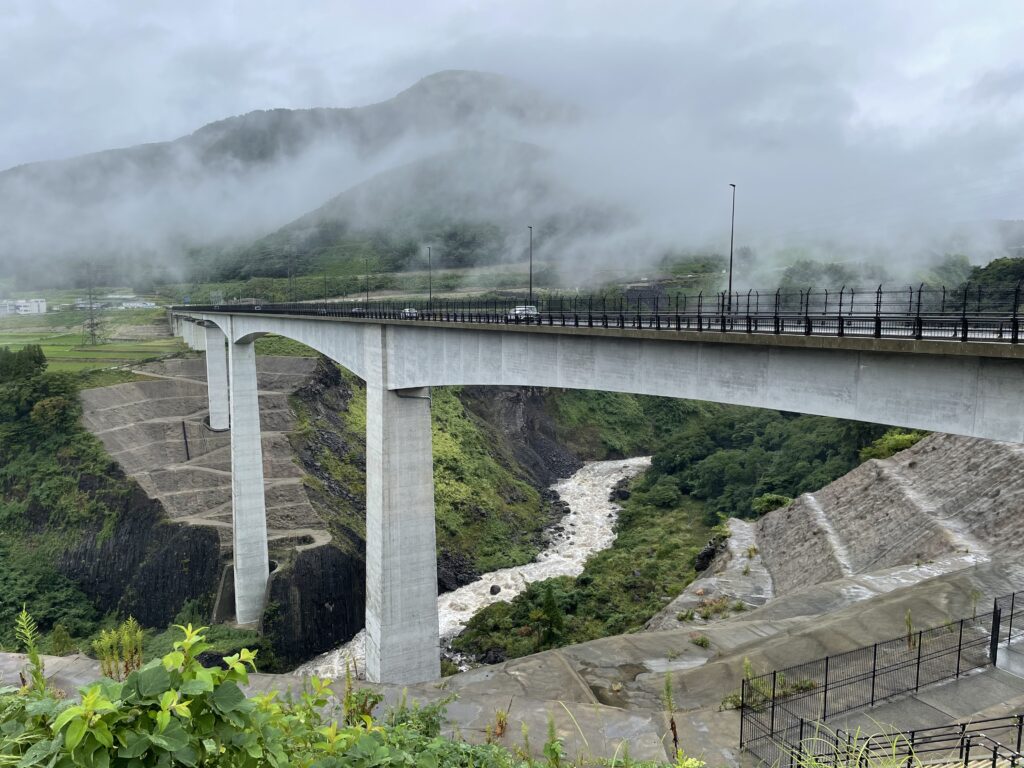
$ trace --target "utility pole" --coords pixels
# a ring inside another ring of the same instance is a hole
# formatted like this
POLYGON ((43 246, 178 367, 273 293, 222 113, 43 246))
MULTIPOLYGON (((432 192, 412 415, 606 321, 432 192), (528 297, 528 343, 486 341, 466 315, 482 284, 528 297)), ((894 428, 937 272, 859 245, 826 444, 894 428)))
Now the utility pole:
POLYGON ((428 309, 432 309, 432 257, 431 246, 428 246, 428 309))
POLYGON ((533 305, 533 292, 532 288, 533 284, 532 272, 533 266, 533 226, 528 224, 529 234, 529 293, 528 304, 533 305))
POLYGON ((730 244, 729 264, 728 287, 728 312, 731 313, 732 307, 733 263, 734 230, 735 224, 735 212, 736 184, 729 184, 732 188, 732 212, 731 221, 730 244))

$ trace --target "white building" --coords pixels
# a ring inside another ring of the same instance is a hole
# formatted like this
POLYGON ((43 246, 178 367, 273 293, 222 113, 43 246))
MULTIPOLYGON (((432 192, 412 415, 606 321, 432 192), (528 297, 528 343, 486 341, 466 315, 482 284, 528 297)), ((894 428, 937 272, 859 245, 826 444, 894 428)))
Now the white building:
POLYGON ((45 314, 47 310, 46 299, 21 299, 16 301, 16 312, 20 315, 45 314))

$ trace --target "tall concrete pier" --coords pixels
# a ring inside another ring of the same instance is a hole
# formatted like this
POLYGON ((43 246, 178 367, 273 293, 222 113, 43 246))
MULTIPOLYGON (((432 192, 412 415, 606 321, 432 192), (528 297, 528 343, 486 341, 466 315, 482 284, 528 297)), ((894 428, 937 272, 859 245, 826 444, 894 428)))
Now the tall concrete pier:
POLYGON ((234 574, 236 621, 243 625, 258 622, 262 615, 269 572, 269 557, 265 506, 263 465, 254 344, 230 342, 229 349, 231 447, 234 574))
POLYGON ((205 326, 207 380, 209 404, 209 427, 215 430, 226 430, 229 426, 229 388, 226 337, 222 330, 214 324, 210 323, 205 326))
POLYGON ((429 388, 389 391, 378 385, 367 385, 366 482, 367 545, 366 558, 366 675, 371 681, 413 683, 440 677, 432 450, 429 388))

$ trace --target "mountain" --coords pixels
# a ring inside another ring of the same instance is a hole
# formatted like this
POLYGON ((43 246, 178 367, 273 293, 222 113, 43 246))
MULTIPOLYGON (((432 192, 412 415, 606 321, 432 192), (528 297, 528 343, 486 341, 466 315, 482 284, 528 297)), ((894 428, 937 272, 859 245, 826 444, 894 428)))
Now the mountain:
POLYGON ((216 275, 226 279, 308 272, 352 262, 362 272, 362 259, 369 258, 374 269, 388 272, 425 267, 425 245, 432 245, 435 267, 468 267, 523 259, 528 243, 526 226, 531 223, 550 254, 566 242, 602 234, 626 220, 624 214, 561 183, 551 154, 536 145, 490 137, 466 140, 456 147, 381 173, 353 187, 252 245, 232 251, 219 264, 216 275))
POLYGON ((157 263, 166 272, 182 271, 184 254, 191 249, 250 242, 316 207, 339 192, 392 167, 458 144, 465 135, 513 134, 574 119, 575 109, 554 101, 527 86, 497 75, 470 71, 447 71, 428 76, 389 100, 364 107, 258 111, 212 123, 176 140, 105 151, 70 159, 22 165, 0 173, 0 261, 9 267, 21 284, 52 280, 54 269, 95 260, 122 269, 157 263))

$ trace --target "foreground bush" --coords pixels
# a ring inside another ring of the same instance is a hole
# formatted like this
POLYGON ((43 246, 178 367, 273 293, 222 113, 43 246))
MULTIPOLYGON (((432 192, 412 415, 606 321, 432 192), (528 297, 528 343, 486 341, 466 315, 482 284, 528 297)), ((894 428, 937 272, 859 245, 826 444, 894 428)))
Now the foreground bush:
MULTIPOLYGON (((251 768, 295 766, 301 768, 370 768, 377 766, 440 768, 449 766, 491 768, 535 768, 538 764, 528 754, 517 755, 496 745, 473 745, 440 737, 444 703, 421 707, 401 704, 376 723, 372 713, 383 698, 371 690, 355 690, 349 679, 335 720, 328 716, 331 692, 326 682, 314 678, 297 699, 275 692, 248 698, 241 689, 254 669, 255 653, 245 650, 224 659, 225 668, 204 668, 196 659, 208 646, 202 634, 204 628, 178 627, 183 634, 171 653, 130 673, 121 683, 107 678, 81 689, 79 701, 66 700, 62 693, 47 686, 37 647, 39 636, 32 619, 23 610, 16 632, 28 655, 29 669, 23 688, 0 689, 0 766, 63 768, 91 768, 161 766, 251 768)), ((542 763, 549 768, 564 768, 570 764, 551 728, 542 763)), ((680 755, 677 766, 693 768, 703 764, 680 755)))

